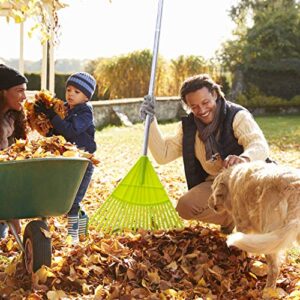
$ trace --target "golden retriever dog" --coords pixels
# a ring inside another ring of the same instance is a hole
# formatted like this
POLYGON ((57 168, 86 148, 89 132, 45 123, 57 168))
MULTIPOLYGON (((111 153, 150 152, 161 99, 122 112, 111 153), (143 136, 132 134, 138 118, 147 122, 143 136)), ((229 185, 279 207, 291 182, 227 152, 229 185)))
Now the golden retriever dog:
POLYGON ((232 215, 236 228, 236 232, 228 236, 227 241, 228 246, 233 245, 251 253, 264 254, 268 265, 268 273, 267 277, 266 288, 275 288, 280 269, 280 254, 283 250, 292 246, 294 242, 300 243, 300 170, 293 168, 277 165, 273 163, 257 162, 249 162, 236 165, 225 170, 216 177, 212 186, 212 194, 209 200, 209 205, 215 212, 219 213, 225 210, 232 215))

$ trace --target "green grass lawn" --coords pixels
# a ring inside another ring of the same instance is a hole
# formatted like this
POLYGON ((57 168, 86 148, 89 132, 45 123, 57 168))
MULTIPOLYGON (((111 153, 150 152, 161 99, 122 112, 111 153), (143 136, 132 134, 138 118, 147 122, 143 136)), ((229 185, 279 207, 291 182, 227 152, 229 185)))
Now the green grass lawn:
POLYGON ((262 129, 269 143, 283 149, 287 147, 290 148, 291 146, 296 147, 299 151, 300 143, 300 115, 292 115, 290 116, 277 116, 257 117, 255 118, 258 123, 262 129))
MULTIPOLYGON (((275 145, 281 149, 290 148, 291 146, 300 148, 300 115, 296 115, 282 116, 273 115, 271 116, 263 116, 255 117, 255 119, 261 128, 265 135, 270 145, 275 145)), ((106 141, 110 142, 117 141, 122 144, 126 144, 129 138, 131 142, 137 143, 142 142, 143 128, 143 124, 136 124, 132 127, 113 127, 107 127, 98 132, 98 134, 105 136, 106 141), (120 135, 117 133, 121 133, 120 135)), ((169 123, 165 124, 160 124, 160 129, 166 134, 172 134, 177 123, 169 123)))
POLYGON ((263 131, 270 146, 271 158, 275 159, 279 163, 289 165, 300 169, 300 115, 277 116, 273 115, 274 116, 257 117, 255 118, 258 123, 263 131))
MULTIPOLYGON (((270 146, 271 153, 271 157, 277 160, 278 162, 291 165, 300 168, 300 115, 289 115, 287 116, 260 116, 255 118, 264 133, 267 140, 270 146)), ((140 123, 130 127, 107 127, 97 132, 97 142, 99 146, 98 154, 100 159, 108 157, 110 158, 111 165, 119 164, 120 161, 123 161, 123 167, 131 163, 141 155, 144 130, 144 125, 140 123), (119 160, 118 157, 123 158, 119 160)), ((178 122, 173 123, 161 124, 159 126, 164 135, 169 135, 173 134, 178 122)))

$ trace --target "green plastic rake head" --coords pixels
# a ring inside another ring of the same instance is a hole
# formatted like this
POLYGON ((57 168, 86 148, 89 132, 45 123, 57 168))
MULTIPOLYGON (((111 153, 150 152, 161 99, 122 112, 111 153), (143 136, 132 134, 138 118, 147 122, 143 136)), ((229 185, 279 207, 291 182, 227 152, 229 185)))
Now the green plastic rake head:
POLYGON ((161 229, 168 230, 166 229, 183 228, 182 222, 174 208, 157 175, 147 156, 141 156, 140 158, 106 201, 102 205, 91 219, 91 224, 94 224, 96 229, 111 232, 117 232, 126 229, 135 231, 139 229, 152 230, 161 229))
MULTIPOLYGON (((127 229, 133 230, 142 229, 150 230, 161 229, 171 229, 184 227, 182 222, 174 208, 165 191, 147 156, 149 133, 151 119, 148 114, 145 121, 145 129, 143 151, 143 155, 119 184, 116 189, 95 214, 91 220, 91 224, 95 225, 96 230, 103 229, 104 231, 117 232, 127 229)), ((160 30, 163 4, 163 0, 159 0, 153 52, 148 98, 154 100, 154 89, 160 30)))

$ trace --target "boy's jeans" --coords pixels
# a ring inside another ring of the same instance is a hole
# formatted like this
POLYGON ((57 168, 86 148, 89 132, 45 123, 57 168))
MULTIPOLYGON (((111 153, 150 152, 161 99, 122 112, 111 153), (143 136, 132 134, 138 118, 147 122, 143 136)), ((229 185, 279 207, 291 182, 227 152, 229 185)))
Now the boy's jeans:
POLYGON ((68 214, 74 216, 74 215, 78 215, 80 208, 80 203, 84 197, 87 190, 93 174, 94 168, 93 164, 90 162, 88 166, 82 181, 79 188, 72 206, 68 214))
POLYGON ((0 239, 3 238, 5 238, 7 236, 8 232, 8 225, 5 223, 0 223, 0 239))

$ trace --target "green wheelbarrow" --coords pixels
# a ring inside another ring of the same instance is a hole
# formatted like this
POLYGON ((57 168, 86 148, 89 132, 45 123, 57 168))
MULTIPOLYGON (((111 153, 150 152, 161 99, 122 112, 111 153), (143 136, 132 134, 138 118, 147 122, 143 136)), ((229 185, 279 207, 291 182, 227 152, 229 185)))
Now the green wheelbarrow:
POLYGON ((40 158, 25 160, 0 162, 0 220, 6 223, 9 227, 23 253, 24 261, 27 272, 31 273, 37 271, 42 265, 51 266, 51 258, 52 254, 51 245, 51 238, 47 237, 48 226, 46 221, 48 217, 60 216, 68 212, 71 207, 84 175, 89 162, 89 160, 84 158, 74 158, 55 157, 51 158, 40 158), (23 238, 19 236, 11 219, 28 219, 36 218, 27 224, 24 231, 23 238))

